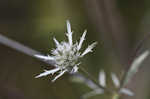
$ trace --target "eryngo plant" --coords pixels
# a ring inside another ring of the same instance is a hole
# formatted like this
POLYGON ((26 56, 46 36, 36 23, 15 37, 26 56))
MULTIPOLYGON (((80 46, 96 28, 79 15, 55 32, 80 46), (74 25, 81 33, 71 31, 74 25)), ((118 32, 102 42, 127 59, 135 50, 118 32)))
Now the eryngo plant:
MULTIPOLYGON (((93 96, 103 94, 105 93, 105 89, 99 87, 99 86, 89 79, 86 78, 81 75, 74 75, 74 76, 71 80, 75 82, 87 84, 86 85, 91 89, 93 90, 83 95, 82 98, 85 99, 89 98, 93 96)), ((112 81, 115 87, 115 89, 111 89, 111 91, 117 95, 118 94, 125 94, 129 96, 133 96, 134 94, 133 92, 126 88, 124 88, 118 89, 120 88, 120 84, 121 84, 119 79, 116 75, 115 73, 111 73, 111 75, 112 81)), ((104 71, 102 69, 99 73, 98 81, 99 85, 105 87, 103 88, 108 88, 106 82, 106 75, 104 71)))
MULTIPOLYGON (((67 21, 67 32, 68 30, 67 36, 69 41, 67 42, 63 42, 59 43, 54 37, 54 41, 56 44, 56 49, 52 50, 52 55, 45 56, 41 55, 37 55, 34 54, 40 53, 19 43, 4 36, 0 34, 0 43, 5 45, 30 56, 36 55, 34 56, 37 58, 38 58, 41 60, 46 60, 46 63, 51 64, 55 66, 55 69, 49 70, 45 70, 45 72, 35 77, 40 77, 45 76, 49 74, 53 74, 54 73, 59 72, 59 75, 55 77, 53 81, 54 81, 59 77, 65 73, 65 72, 74 73, 78 71, 79 59, 89 52, 91 52, 96 43, 91 44, 83 53, 80 53, 80 49, 84 40, 86 33, 86 31, 85 31, 80 39, 79 43, 77 42, 74 44, 73 45, 72 38, 72 34, 71 27, 69 21, 67 21), (61 61, 61 59, 67 59, 66 61, 61 61), (70 59, 73 61, 67 60, 69 59, 70 59), (77 60, 77 61, 72 62, 74 61, 73 60, 77 60), (74 64, 72 65, 67 65, 69 64, 74 64), (64 58, 64 57, 68 57, 69 58, 64 58), (69 53, 67 54, 64 53, 69 53)), ((98 84, 93 78, 92 80, 90 75, 88 78, 88 79, 81 75, 79 75, 73 79, 79 82, 82 82, 92 89, 93 91, 90 92, 84 95, 83 94, 83 98, 87 98, 94 95, 101 94, 102 94, 109 90, 109 91, 113 93, 113 95, 111 99, 119 99, 119 97, 122 93, 126 94, 130 96, 133 96, 134 94, 133 92, 126 88, 125 89, 125 85, 127 85, 134 75, 138 70, 141 65, 141 64, 149 54, 149 51, 146 51, 138 57, 136 57, 132 63, 129 65, 131 65, 129 69, 124 75, 124 76, 120 81, 119 79, 114 72, 111 75, 112 81, 114 84, 116 88, 114 89, 109 89, 106 83, 106 76, 104 70, 100 71, 98 80, 98 84)), ((142 41, 137 48, 139 49, 143 43, 142 41)))
POLYGON ((75 76, 70 79, 75 82, 82 83, 86 84, 88 87, 92 89, 92 91, 87 93, 82 96, 83 99, 84 99, 97 95, 104 94, 105 90, 105 88, 110 90, 112 93, 113 94, 112 99, 119 99, 119 97, 121 94, 125 94, 129 96, 133 96, 134 94, 133 92, 126 88, 125 89, 125 85, 129 83, 129 82, 132 78, 134 75, 138 70, 141 65, 141 64, 146 58, 149 54, 149 51, 146 51, 139 56, 140 57, 135 58, 131 65, 129 69, 125 74, 123 79, 119 80, 119 79, 115 73, 111 73, 111 78, 113 83, 115 87, 115 89, 111 89, 107 87, 106 80, 106 75, 104 71, 102 69, 99 73, 98 82, 98 84, 103 87, 100 87, 95 83, 89 79, 86 78, 81 75, 73 75, 75 76), (124 83, 121 83, 122 82, 124 83))
POLYGON ((72 37, 73 32, 72 32, 70 23, 71 22, 67 21, 67 31, 66 35, 68 39, 68 42, 65 41, 59 42, 55 39, 57 38, 53 38, 54 41, 56 45, 56 48, 54 49, 52 49, 51 53, 52 55, 45 56, 41 55, 35 55, 35 57, 46 60, 47 61, 54 61, 55 63, 55 68, 51 70, 45 70, 44 72, 37 76, 35 77, 38 78, 43 76, 47 76, 49 74, 53 74, 57 72, 59 72, 59 74, 51 81, 54 81, 65 73, 65 72, 74 73, 78 71, 78 66, 81 62, 80 63, 80 58, 81 58, 87 54, 87 53, 92 52, 92 50, 95 46, 98 43, 96 42, 95 42, 88 46, 85 50, 86 51, 80 52, 80 48, 81 49, 84 39, 85 41, 85 37, 87 32, 86 29, 81 37, 79 42, 75 42, 75 43, 73 42, 72 37))

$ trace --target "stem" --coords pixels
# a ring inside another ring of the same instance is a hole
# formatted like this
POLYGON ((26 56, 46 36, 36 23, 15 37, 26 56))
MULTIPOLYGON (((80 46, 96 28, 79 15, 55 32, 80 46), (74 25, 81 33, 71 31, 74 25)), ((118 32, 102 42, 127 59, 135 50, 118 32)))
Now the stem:
POLYGON ((112 96, 112 99, 119 99, 120 95, 118 93, 114 93, 112 96))
POLYGON ((82 67, 80 67, 80 71, 81 69, 84 74, 85 75, 94 83, 100 88, 110 93, 114 92, 113 91, 107 88, 100 85, 95 78, 91 75, 82 67))
MULTIPOLYGON (((38 54, 39 54, 41 53, 24 45, 18 42, 8 38, 0 34, 0 43, 11 48, 15 50, 23 53, 30 56, 40 60, 41 61, 45 62, 46 63, 52 65, 54 65, 55 62, 49 61, 48 62, 38 58, 33 55, 38 54)), ((98 87, 103 89, 108 92, 114 92, 112 91, 111 90, 104 87, 99 84, 94 78, 94 77, 91 76, 85 69, 81 67, 81 69, 85 75, 86 75, 90 78, 88 79, 92 79, 90 80, 93 81, 98 87)))
POLYGON ((29 56, 33 57, 40 60, 41 61, 42 61, 51 65, 54 65, 55 62, 51 61, 46 61, 38 58, 33 55, 40 54, 40 52, 39 52, 24 45, 18 42, 8 38, 0 34, 0 43, 15 50, 25 54, 29 56))

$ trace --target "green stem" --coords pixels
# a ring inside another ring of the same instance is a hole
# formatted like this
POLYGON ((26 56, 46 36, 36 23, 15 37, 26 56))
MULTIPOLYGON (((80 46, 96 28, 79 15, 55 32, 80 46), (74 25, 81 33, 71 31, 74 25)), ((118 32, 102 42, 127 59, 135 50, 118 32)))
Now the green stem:
POLYGON ((81 69, 84 74, 85 75, 94 83, 100 88, 106 91, 107 92, 112 93, 113 91, 107 88, 100 85, 95 78, 91 75, 82 67, 80 67, 80 71, 81 69))
POLYGON ((119 99, 120 95, 118 93, 114 93, 112 96, 112 99, 119 99))

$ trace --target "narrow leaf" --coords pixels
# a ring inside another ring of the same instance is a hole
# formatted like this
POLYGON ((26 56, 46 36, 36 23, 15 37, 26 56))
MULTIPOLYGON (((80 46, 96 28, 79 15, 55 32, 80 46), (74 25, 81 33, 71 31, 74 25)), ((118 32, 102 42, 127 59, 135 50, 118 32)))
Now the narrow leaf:
POLYGON ((60 45, 56 38, 54 37, 53 39, 57 47, 60 45))
POLYGON ((48 55, 49 56, 46 56, 37 54, 33 56, 35 56, 35 57, 40 59, 47 60, 54 60, 54 58, 48 55))
POLYGON ((117 77, 115 73, 111 73, 111 77, 114 84, 117 88, 120 86, 120 82, 118 77, 117 77))
POLYGON ((134 96, 134 93, 128 89, 126 88, 122 88, 120 91, 120 93, 125 94, 129 96, 134 96))
POLYGON ((81 38, 80 39, 79 46, 78 44, 78 49, 79 51, 82 46, 83 41, 85 40, 85 35, 86 37, 87 30, 85 30, 81 38))
POLYGON ((49 74, 53 74, 61 69, 57 68, 54 68, 56 69, 48 70, 44 70, 44 72, 34 78, 37 78, 49 75, 49 74))
POLYGON ((93 96, 101 94, 105 93, 104 92, 104 90, 99 89, 95 89, 95 90, 87 93, 82 96, 82 99, 86 99, 93 96))
POLYGON ((71 77, 71 81, 78 83, 82 83, 85 84, 90 88, 94 90, 94 89, 98 89, 99 87, 93 82, 89 79, 85 78, 83 75, 79 74, 75 74, 71 77))
POLYGON ((83 53, 82 53, 81 57, 82 57, 88 53, 93 51, 91 50, 96 46, 97 42, 95 42, 93 43, 87 47, 83 53))
POLYGON ((72 36, 71 25, 68 19, 67 21, 67 32, 69 33, 66 34, 68 38, 70 46, 72 46, 72 42, 73 44, 72 40, 72 36))
POLYGON ((131 65, 131 66, 124 81, 124 84, 126 84, 130 81, 133 76, 138 70, 141 65, 141 64, 146 58, 149 54, 149 51, 146 51, 139 56, 140 57, 135 58, 135 59, 131 65))
POLYGON ((51 81, 53 82, 63 75, 67 70, 63 70, 65 71, 61 71, 60 74, 59 74, 51 81))
POLYGON ((104 87, 106 86, 106 78, 105 73, 102 69, 99 73, 99 84, 104 87))

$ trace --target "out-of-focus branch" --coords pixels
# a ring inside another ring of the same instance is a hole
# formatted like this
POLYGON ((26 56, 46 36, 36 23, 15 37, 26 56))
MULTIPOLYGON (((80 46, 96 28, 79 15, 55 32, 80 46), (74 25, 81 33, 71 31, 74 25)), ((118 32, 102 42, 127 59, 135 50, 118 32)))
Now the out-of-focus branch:
MULTIPOLYGON (((14 49, 25 54, 36 58, 34 55, 38 54, 42 54, 41 53, 28 47, 17 42, 4 36, 0 34, 0 44, 2 44, 9 47, 14 49)), ((52 61, 45 61, 38 58, 40 61, 43 61, 51 65, 54 65, 54 62, 52 61)))
MULTIPOLYGON (((115 44, 115 50, 119 56, 119 59, 121 59, 121 63, 123 63, 126 69, 127 70, 128 70, 130 65, 133 61, 134 59, 137 55, 139 51, 143 45, 143 43, 149 36, 146 35, 146 37, 138 43, 137 48, 136 46, 135 50, 130 48, 129 41, 128 32, 125 25, 124 26, 123 18, 119 12, 119 10, 117 7, 117 0, 85 0, 87 6, 86 7, 88 12, 89 18, 94 25, 95 23, 95 25, 97 29, 101 34, 100 35, 101 39, 105 42, 105 47, 110 48, 112 49, 114 46, 115 44)), ((149 84, 143 80, 137 78, 141 78, 139 77, 134 77, 138 80, 134 82, 131 82, 127 87, 133 88, 135 93, 139 93, 135 96, 136 99, 141 99, 141 97, 144 98, 141 92, 143 93, 144 88, 142 87, 149 84), (135 88, 137 87, 138 89, 135 88), (143 90, 141 90, 142 88, 143 90)), ((125 97, 125 99, 132 99, 133 97, 125 97)), ((142 70, 146 71, 149 69, 144 69, 142 70)), ((144 77, 143 79, 147 76, 142 76, 144 77)))
POLYGON ((36 54, 40 54, 40 52, 34 50, 19 43, 4 36, 0 34, 0 43, 4 45, 12 48, 18 51, 26 54, 30 56, 34 56, 36 54))
POLYGON ((87 10, 89 15, 89 17, 95 25, 97 29, 101 34, 100 35, 101 39, 105 42, 105 46, 108 48, 115 48, 115 50, 118 55, 120 60, 125 64, 127 64, 129 56, 131 52, 131 50, 129 46, 129 41, 127 33, 127 30, 123 23, 124 23, 122 18, 120 14, 118 8, 117 10, 116 0, 85 0, 87 6, 87 10))
POLYGON ((12 86, 7 87, 9 86, 6 84, 1 84, 0 89, 0 99, 25 99, 25 97, 23 93, 18 89, 12 86))

